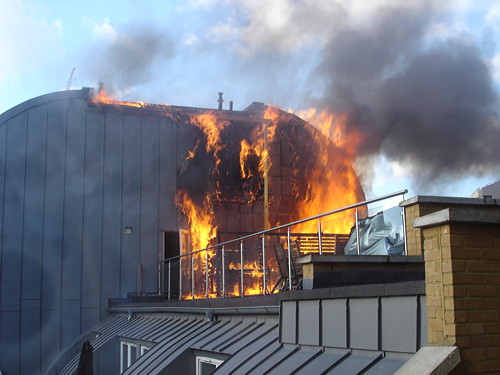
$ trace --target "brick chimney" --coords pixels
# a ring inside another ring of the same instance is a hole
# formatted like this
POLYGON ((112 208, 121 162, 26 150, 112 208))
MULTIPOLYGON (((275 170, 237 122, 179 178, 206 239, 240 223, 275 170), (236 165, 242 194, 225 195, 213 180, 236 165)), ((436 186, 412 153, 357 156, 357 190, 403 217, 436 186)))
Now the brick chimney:
POLYGON ((409 254, 423 253, 425 265, 426 297, 428 325, 428 346, 457 346, 460 351, 461 362, 450 374, 500 374, 500 202, 492 199, 429 197, 416 197, 402 203, 407 221, 407 234, 409 254))

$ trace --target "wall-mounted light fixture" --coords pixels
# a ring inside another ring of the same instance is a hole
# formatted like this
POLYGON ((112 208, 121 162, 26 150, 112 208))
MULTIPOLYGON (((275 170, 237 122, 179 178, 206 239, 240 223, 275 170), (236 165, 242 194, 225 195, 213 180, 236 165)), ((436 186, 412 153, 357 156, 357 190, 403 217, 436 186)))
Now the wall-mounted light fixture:
POLYGON ((124 234, 132 234, 133 232, 133 228, 129 226, 126 226, 124 230, 124 234))

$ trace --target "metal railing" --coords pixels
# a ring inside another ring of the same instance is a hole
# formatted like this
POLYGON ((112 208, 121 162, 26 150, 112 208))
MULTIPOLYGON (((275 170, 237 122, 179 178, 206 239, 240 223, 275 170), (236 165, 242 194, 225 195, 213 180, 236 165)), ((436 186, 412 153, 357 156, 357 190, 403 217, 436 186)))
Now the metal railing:
MULTIPOLYGON (((245 296, 245 278, 244 257, 245 251, 244 242, 253 238, 261 239, 262 268, 262 294, 267 294, 273 292, 268 290, 268 280, 266 276, 268 272, 266 254, 266 237, 277 236, 286 236, 287 277, 283 285, 289 290, 293 289, 292 280, 292 237, 301 235, 290 231, 292 227, 317 219, 318 254, 323 254, 323 243, 326 235, 322 230, 322 223, 320 219, 354 209, 355 223, 353 227, 356 233, 356 254, 361 255, 359 208, 366 207, 370 204, 401 196, 409 192, 405 189, 394 193, 361 202, 341 208, 265 230, 249 234, 201 249, 182 254, 158 261, 158 286, 159 294, 166 294, 169 300, 173 297, 183 300, 183 278, 191 278, 189 298, 196 298, 210 298, 209 287, 209 257, 212 252, 215 256, 219 252, 221 259, 221 294, 216 297, 228 297, 226 256, 230 247, 235 246, 239 247, 240 269, 239 281, 240 297, 245 296), (205 253, 205 260, 204 283, 205 291, 205 295, 195 293, 195 255, 205 253), (172 282, 173 266, 178 263, 178 290, 172 290, 172 282), (183 273, 183 266, 189 263, 190 256, 190 272, 183 273)), ((406 237, 404 210, 402 210, 402 228, 403 236, 406 237)), ((406 239, 404 238, 404 249, 403 254, 407 255, 406 239)))

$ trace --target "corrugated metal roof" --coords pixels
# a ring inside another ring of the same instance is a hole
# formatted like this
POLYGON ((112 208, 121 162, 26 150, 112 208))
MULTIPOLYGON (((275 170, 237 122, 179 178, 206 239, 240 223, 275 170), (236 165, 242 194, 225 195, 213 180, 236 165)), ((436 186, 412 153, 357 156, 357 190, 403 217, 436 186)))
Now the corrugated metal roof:
MULTIPOLYGON (((211 322, 205 321, 202 316, 155 314, 137 314, 130 319, 124 314, 111 316, 96 332, 97 336, 91 343, 97 352, 110 340, 117 337, 129 340, 138 340, 151 343, 153 347, 136 361, 124 374, 153 374, 168 373, 174 367, 179 371, 179 365, 174 363, 177 358, 188 355, 194 364, 193 350, 202 353, 227 356, 226 360, 213 372, 214 375, 235 374, 328 374, 343 375, 366 374, 370 375, 385 374, 392 374, 410 358, 411 354, 386 354, 380 351, 325 348, 320 346, 312 346, 280 343, 277 317, 265 319, 257 317, 226 316, 217 321, 211 322)), ((73 374, 78 364, 78 355, 70 361, 61 374, 73 374)))

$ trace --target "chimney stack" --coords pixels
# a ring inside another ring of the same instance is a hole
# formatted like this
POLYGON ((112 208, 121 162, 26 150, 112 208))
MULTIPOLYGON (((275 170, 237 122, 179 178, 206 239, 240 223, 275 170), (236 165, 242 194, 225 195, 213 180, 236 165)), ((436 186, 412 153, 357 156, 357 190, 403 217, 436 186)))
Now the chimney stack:
POLYGON ((229 101, 229 111, 233 111, 233 101, 229 101))
POLYGON ((223 96, 223 92, 220 92, 218 93, 219 97, 217 101, 219 103, 218 108, 218 110, 222 110, 222 104, 224 101, 222 97, 223 96))

